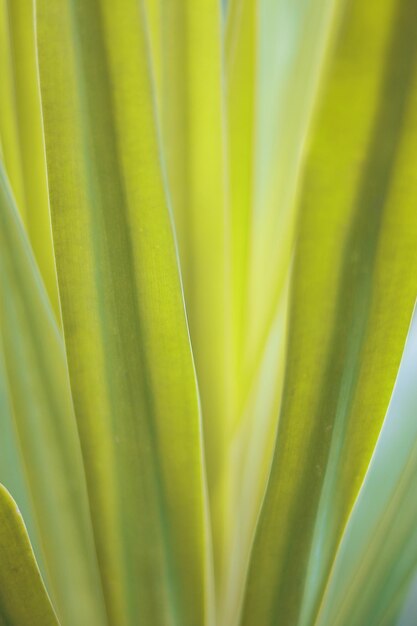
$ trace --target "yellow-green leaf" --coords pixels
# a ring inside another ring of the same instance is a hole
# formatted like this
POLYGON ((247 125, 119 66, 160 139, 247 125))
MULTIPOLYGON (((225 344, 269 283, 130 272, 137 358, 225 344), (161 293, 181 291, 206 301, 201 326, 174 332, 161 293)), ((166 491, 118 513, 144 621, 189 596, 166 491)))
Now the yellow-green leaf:
POLYGON ((213 540, 214 563, 217 579, 221 579, 227 556, 231 519, 227 459, 227 446, 230 434, 231 388, 230 348, 229 335, 232 331, 228 306, 228 253, 227 178, 222 56, 222 24, 221 7, 218 0, 205 0, 197 4, 194 0, 174 0, 170 2, 160 2, 161 49, 158 55, 153 45, 154 58, 160 59, 160 114, 163 150, 178 243, 187 313, 201 399, 213 540))
MULTIPOLYGON (((46 581, 62 624, 78 622, 101 626, 104 622, 101 589, 92 537, 80 447, 70 393, 63 342, 60 335, 27 238, 15 206, 10 187, 0 163, 0 329, 8 394, 34 520, 39 533, 39 543, 45 565, 46 581)), ((6 445, 6 440, 1 440, 0 446, 6 445)))
MULTIPOLYGON (((315 624, 322 626, 329 624, 333 626, 376 626, 394 623, 399 612, 407 589, 415 576, 417 568, 417 531, 415 522, 417 514, 417 423, 415 418, 417 409, 416 361, 417 353, 417 317, 415 313, 407 341, 389 409, 368 471, 342 540, 325 592, 315 624)), ((412 624, 414 620, 410 616, 404 625, 412 624)))
POLYGON ((233 541, 228 560, 229 568, 224 595, 224 623, 234 623, 239 610, 250 550, 269 471, 280 403, 285 355, 285 334, 288 303, 288 276, 293 246, 297 186, 308 130, 340 3, 332 0, 299 0, 289 3, 285 0, 233 0, 228 7, 225 41, 225 53, 230 201, 231 277, 231 325, 234 381, 233 394, 233 430, 229 437, 229 463, 231 510, 238 521, 232 531, 233 541))
POLYGON ((0 64, 3 83, 0 99, 0 143, 3 143, 3 157, 17 206, 24 222, 35 256, 39 268, 53 306, 56 317, 59 318, 55 265, 53 254, 48 199, 43 135, 36 56, 34 10, 33 0, 0 0, 0 64))
POLYGON ((110 624, 177 624, 182 626, 204 623, 208 609, 208 573, 206 512, 199 407, 175 247, 159 156, 143 8, 137 0, 37 0, 38 49, 54 244, 72 392, 82 445, 96 543, 110 624))
POLYGON ((35 625, 50 626, 58 626, 58 622, 45 588, 31 547, 24 523, 16 504, 6 489, 0 484, 0 624, 6 626, 31 626, 35 625))
POLYGON ((12 47, 10 31, 8 5, 7 0, 1 0, 0 5, 0 64, 3 86, 0 99, 0 135, 2 160, 7 170, 9 179, 11 183, 16 201, 21 208, 22 219, 26 220, 24 201, 24 187, 23 174, 20 160, 19 139, 19 133, 16 109, 16 97, 14 80, 12 47))
POLYGON ((300 200, 298 233, 289 316, 288 358, 273 466, 254 545, 242 624, 310 624, 316 612, 340 538, 370 459, 393 387, 417 291, 417 258, 417 190, 414 164, 417 152, 416 81, 417 40, 415 34, 417 5, 407 0, 386 0, 377 6, 357 0, 348 4, 325 86, 321 105, 311 143, 300 200))
POLYGON ((37 561, 43 575, 45 571, 39 544, 39 537, 33 517, 33 511, 27 482, 25 478, 22 457, 18 439, 18 435, 12 412, 11 400, 9 396, 9 386, 6 374, 3 351, 3 341, 0 334, 0 449, 0 482, 13 496, 23 516, 37 561))

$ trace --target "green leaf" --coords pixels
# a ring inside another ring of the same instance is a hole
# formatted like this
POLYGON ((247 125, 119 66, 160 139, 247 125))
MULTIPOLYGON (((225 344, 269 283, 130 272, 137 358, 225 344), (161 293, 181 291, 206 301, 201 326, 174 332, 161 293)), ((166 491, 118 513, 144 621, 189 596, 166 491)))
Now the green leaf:
POLYGON ((109 618, 111 624, 204 624, 209 607, 209 579, 208 542, 199 407, 174 240, 161 171, 142 8, 137 1, 41 0, 37 1, 37 25, 40 78, 55 253, 72 392, 83 451, 94 531, 109 618))
POLYGON ((221 7, 218 0, 207 0, 199 4, 192 0, 176 0, 160 3, 161 42, 162 50, 152 49, 155 58, 160 60, 160 114, 163 148, 178 244, 187 313, 201 399, 216 578, 221 581, 227 557, 233 514, 230 510, 231 497, 227 462, 231 415, 231 357, 229 335, 232 331, 229 307, 229 270, 226 143, 222 65, 222 24, 221 7))
MULTIPOLYGON (((5 381, 21 456, 33 516, 38 533, 46 574, 46 582, 62 624, 84 623, 104 625, 100 583, 92 537, 80 447, 71 399, 63 344, 24 230, 16 209, 10 187, 0 163, 0 331, 4 357, 5 381)), ((6 445, 6 440, 2 439, 0 446, 6 445)))
MULTIPOLYGON (((255 32, 255 46, 252 54, 255 58, 253 142, 249 155, 252 160, 250 200, 248 223, 248 247, 246 298, 246 327, 245 380, 253 380, 286 290, 286 284, 294 247, 294 236, 300 180, 311 121, 316 108, 317 96, 323 81, 328 58, 344 0, 236 0, 236 5, 254 5, 254 16, 248 20, 255 32)), ((243 189, 245 172, 241 171, 235 186, 243 189)), ((233 111, 233 117, 239 108, 239 95, 233 111)), ((241 72, 245 73, 247 62, 241 62, 241 72)), ((245 51, 246 43, 241 45, 245 51)))
MULTIPOLYGON (((232 0, 228 9, 225 32, 225 82, 227 121, 229 193, 230 234, 231 306, 232 323, 231 325, 234 374, 237 380, 239 393, 242 382, 242 368, 244 371, 247 327, 247 296, 250 255, 250 235, 253 217, 255 178, 257 157, 256 146, 256 79, 258 59, 259 31, 257 18, 258 4, 255 0, 232 0)), ((236 398, 234 403, 239 405, 240 398, 236 398)))
POLYGON ((417 263, 417 229, 415 160, 417 147, 415 90, 417 45, 415 35, 416 5, 405 0, 381 2, 377 12, 371 4, 357 1, 350 3, 344 16, 311 142, 300 198, 298 233, 289 316, 288 360, 273 464, 252 555, 242 624, 310 624, 316 612, 340 538, 370 460, 393 387, 417 291, 415 268, 417 263))
POLYGON ((239 527, 233 529, 233 544, 230 550, 223 619, 226 624, 234 623, 239 612, 251 545, 269 472, 282 390, 288 301, 288 276, 293 246, 296 198, 307 133, 313 112, 321 76, 340 3, 326 0, 319 1, 300 0, 290 3, 285 0, 234 0, 229 4, 225 38, 225 52, 230 190, 232 297, 232 322, 235 386, 233 413, 233 431, 230 437, 230 463, 227 470, 231 477, 231 509, 239 527))
POLYGON ((152 72, 153 84, 158 111, 161 113, 161 108, 162 104, 161 99, 162 95, 163 69, 163 34, 167 31, 164 22, 164 11, 165 3, 161 0, 144 0, 144 6, 146 14, 147 30, 149 40, 150 56, 149 60, 152 68, 152 72))
POLYGON ((414 318, 409 334, 390 405, 370 466, 345 532, 327 586, 316 622, 317 626, 326 624, 352 626, 366 624, 370 626, 393 623, 417 569, 417 533, 415 527, 417 507, 417 425, 415 417, 417 408, 417 392, 415 366, 417 354, 417 317, 414 313, 414 318))
POLYGON ((30 543, 22 518, 16 504, 4 486, 0 485, 0 624, 7 626, 31 626, 38 624, 44 626, 52 625, 57 626, 58 622, 44 586, 30 543))
POLYGON ((0 5, 0 64, 3 88, 0 99, 0 135, 2 160, 5 165, 14 193, 16 200, 21 208, 22 219, 26 220, 24 201, 24 182, 20 159, 19 142, 19 133, 16 109, 16 101, 13 66, 12 46, 10 34, 8 5, 7 0, 1 0, 0 5))
POLYGON ((417 609, 417 596, 416 592, 417 588, 417 576, 414 572, 414 577, 406 590, 406 594, 402 601, 402 604, 397 614, 397 618, 395 622, 395 626, 409 626, 412 622, 416 613, 417 609))
POLYGON ((25 521, 34 551, 43 576, 45 579, 45 570, 39 545, 39 537, 33 517, 33 511, 28 486, 25 478, 21 453, 16 426, 14 421, 4 360, 2 340, 0 332, 0 443, 0 483, 4 485, 8 491, 12 493, 25 521))
POLYGON ((0 61, 4 83, 0 99, 0 139, 3 146, 3 156, 6 169, 18 208, 23 220, 43 279, 53 306, 56 317, 59 319, 56 276, 53 254, 48 199, 42 123, 36 57, 34 11, 33 0, 0 0, 0 26, 1 30, 0 61))

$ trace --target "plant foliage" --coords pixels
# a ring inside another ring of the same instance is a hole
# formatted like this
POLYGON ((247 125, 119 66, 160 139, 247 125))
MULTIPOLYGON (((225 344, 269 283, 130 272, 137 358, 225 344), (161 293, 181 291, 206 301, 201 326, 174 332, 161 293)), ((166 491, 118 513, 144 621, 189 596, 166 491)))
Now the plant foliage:
POLYGON ((0 614, 3 626, 273 626, 413 626, 413 583, 417 569, 416 393, 413 366, 417 333, 410 332, 395 390, 392 396, 417 294, 417 3, 411 0, 121 0, 0 0, 0 430, 0 614))

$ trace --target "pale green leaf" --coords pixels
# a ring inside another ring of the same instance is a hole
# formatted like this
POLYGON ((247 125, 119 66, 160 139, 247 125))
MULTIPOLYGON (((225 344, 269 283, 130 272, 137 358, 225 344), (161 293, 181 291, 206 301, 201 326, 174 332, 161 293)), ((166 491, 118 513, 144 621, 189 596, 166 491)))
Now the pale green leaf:
MULTIPOLYGON (((102 625, 103 619, 100 582, 98 578, 96 558, 94 551, 80 448, 71 399, 63 344, 26 236, 15 206, 9 185, 0 166, 0 328, 8 393, 18 445, 22 455, 24 472, 46 572, 46 581, 62 624, 84 623, 102 625)), ((0 446, 8 442, 3 439, 0 446)))
POLYGON ((417 391, 415 365, 417 356, 417 316, 414 317, 391 402, 373 458, 341 543, 315 625, 350 626, 377 626, 393 623, 415 573, 417 565, 417 533, 415 527, 417 512, 417 391))
POLYGON ((227 196, 227 178, 222 56, 222 18, 219 0, 205 0, 197 4, 194 0, 160 1, 161 49, 157 54, 153 45, 154 58, 160 59, 160 114, 163 154, 165 160, 179 251, 187 312, 201 400, 212 528, 214 560, 216 579, 221 582, 231 534, 230 488, 227 461, 227 448, 230 432, 232 394, 230 336, 232 332, 229 307, 229 268, 227 196))
POLYGON ((44 586, 30 543, 22 518, 16 504, 6 489, 0 484, 0 625, 5 626, 31 626, 35 625, 50 626, 58 626, 58 622, 44 586))
POLYGON ((0 332, 0 449, 0 481, 13 496, 23 516, 37 560, 43 576, 45 576, 44 564, 41 562, 42 556, 39 546, 39 538, 33 516, 32 505, 23 467, 23 463, 16 425, 14 421, 11 403, 9 396, 9 387, 6 374, 6 369, 4 361, 2 340, 0 332))
POLYGON ((417 613, 417 573, 415 573, 413 578, 406 591, 406 595, 403 599, 402 605, 399 611, 398 610, 397 619, 392 623, 396 626, 409 626, 413 622, 414 617, 417 613))
POLYGON ((72 391, 83 451, 95 538, 110 624, 177 624, 183 626, 204 623, 208 609, 208 542, 199 407, 175 247, 160 166, 143 8, 138 1, 42 0, 37 1, 37 25, 40 77, 55 254, 72 391))
POLYGON ((238 613, 254 531, 269 472, 281 396, 285 353, 285 335, 287 315, 288 275, 293 244, 297 186, 307 134, 340 2, 299 0, 295 2, 260 0, 233 0, 229 7, 225 36, 226 46, 225 52, 230 193, 232 303, 232 339, 234 376, 233 429, 230 438, 230 462, 226 469, 231 477, 232 510, 236 521, 229 557, 229 569, 223 594, 225 603, 224 624, 233 623, 238 613))
MULTIPOLYGON (((326 74, 327 59, 345 0, 251 0, 255 5, 255 13, 250 23, 255 30, 256 46, 253 52, 255 58, 254 111, 255 116, 252 155, 252 183, 249 219, 246 300, 246 323, 245 380, 256 376, 256 368, 261 358, 284 293, 294 245, 294 236, 300 180, 310 126, 316 106, 317 96, 326 74)), ((237 184, 242 187, 243 171, 237 184)), ((245 64, 240 71, 245 72, 245 64)))
POLYGON ((416 5, 405 0, 388 0, 377 5, 355 1, 348 4, 338 38, 308 156, 300 198, 298 237, 294 263, 289 321, 288 358, 274 459, 252 556, 242 624, 310 624, 316 611, 341 535, 371 457, 392 390, 417 290, 416 266, 417 262, 417 230, 415 157, 417 149, 417 126, 415 92, 417 41, 415 35, 416 5))

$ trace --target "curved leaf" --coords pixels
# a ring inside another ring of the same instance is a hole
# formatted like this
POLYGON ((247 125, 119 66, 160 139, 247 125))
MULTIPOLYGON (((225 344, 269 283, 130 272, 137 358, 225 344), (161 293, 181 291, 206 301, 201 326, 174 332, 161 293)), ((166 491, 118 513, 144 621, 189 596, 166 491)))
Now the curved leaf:
POLYGON ((45 577, 45 569, 39 544, 39 537, 34 520, 33 510, 28 486, 25 477, 23 465, 16 426, 14 422, 8 383, 4 358, 3 342, 0 334, 0 459, 0 482, 10 492, 14 494, 14 498, 24 519, 35 555, 43 577, 45 577))
POLYGON ((417 290, 417 275, 409 269, 417 265, 417 220, 414 163, 417 147, 414 89, 416 75, 417 41, 414 28, 417 6, 407 0, 386 0, 375 13, 371 4, 358 1, 349 3, 338 39, 309 153, 300 200, 300 214, 289 317, 288 358, 274 460, 252 556, 243 621, 247 624, 310 624, 316 612, 339 540, 371 457, 392 390, 417 290))
POLYGON ((31 626, 38 624, 44 626, 58 626, 58 622, 44 586, 33 553, 22 518, 16 504, 6 489, 0 484, 0 623, 9 626, 31 626))
POLYGON ((342 540, 315 625, 352 626, 387 624, 393 622, 417 568, 417 533, 415 529, 417 506, 417 393, 415 366, 417 355, 417 317, 415 313, 408 338, 390 405, 371 463, 342 540))
MULTIPOLYGON (((105 623, 96 558, 93 544, 80 447, 70 394, 64 347, 24 230, 16 209, 11 191, 0 163, 0 333, 2 342, 7 388, 34 520, 39 534, 39 542, 45 564, 46 581, 61 621, 65 624, 84 622, 92 625, 105 623)), ((1 440, 0 449, 7 441, 1 440)))

